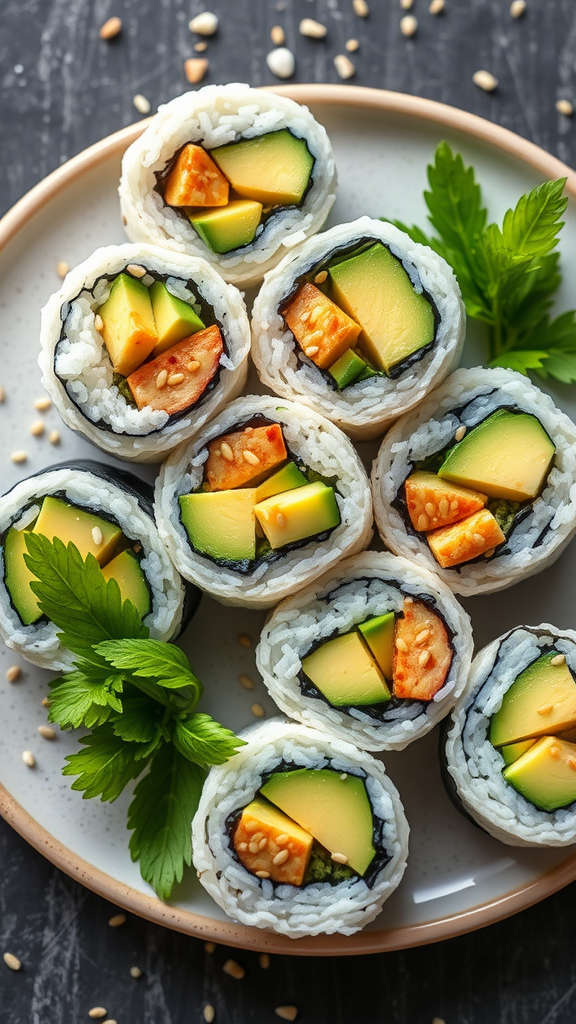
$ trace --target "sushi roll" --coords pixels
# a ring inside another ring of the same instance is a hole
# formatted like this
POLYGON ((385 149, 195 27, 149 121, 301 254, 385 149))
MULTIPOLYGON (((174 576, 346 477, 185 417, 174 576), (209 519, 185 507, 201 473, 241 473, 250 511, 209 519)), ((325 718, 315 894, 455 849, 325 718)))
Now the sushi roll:
POLYGON ((466 691, 454 710, 445 745, 446 775, 453 797, 474 822, 495 838, 514 846, 566 846, 576 842, 576 632, 542 624, 536 627, 520 626, 501 636, 478 653, 474 660, 466 691))
POLYGON ((119 585, 122 598, 133 601, 152 638, 169 641, 178 635, 198 603, 199 593, 193 588, 187 592, 166 553, 157 532, 151 500, 146 487, 129 474, 98 463, 87 460, 61 464, 45 470, 20 482, 0 499, 0 635, 8 646, 30 662, 53 671, 69 671, 75 656, 59 644, 56 626, 42 615, 30 586, 34 578, 24 561, 27 532, 41 534, 52 540, 57 537, 66 544, 73 542, 85 559, 89 552, 97 558, 106 579, 114 578, 119 585))
POLYGON ((560 554, 576 531, 576 426, 549 398, 520 374, 507 369, 459 369, 413 413, 402 417, 386 435, 372 469, 375 517, 380 534, 388 548, 435 572, 455 593, 467 596, 501 590, 549 566, 560 554))
POLYGON ((381 762, 334 736, 278 719, 251 728, 242 735, 247 744, 226 764, 210 770, 192 826, 194 865, 202 885, 226 913, 243 924, 269 929, 294 938, 325 933, 353 934, 378 915, 384 902, 400 883, 407 863, 409 829, 400 799, 381 762))
POLYGON ((106 453, 125 460, 144 462, 160 461, 171 450, 198 431, 209 418, 240 393, 246 380, 250 345, 249 325, 242 297, 235 287, 226 284, 211 266, 202 259, 148 245, 126 244, 101 248, 68 274, 59 291, 52 296, 42 312, 40 365, 43 384, 65 422, 106 453))
POLYGON ((235 83, 189 91, 160 107, 143 134, 127 150, 123 159, 119 198, 127 234, 132 241, 152 242, 178 252, 200 256, 212 263, 227 281, 243 285, 258 283, 288 250, 320 229, 335 200, 336 170, 328 136, 306 107, 282 96, 235 83))
POLYGON ((464 310, 456 278, 447 263, 431 249, 415 242, 392 225, 365 216, 351 223, 339 225, 307 241, 268 273, 254 304, 252 320, 253 343, 252 355, 262 382, 282 397, 295 398, 326 416, 354 438, 369 438, 381 434, 398 416, 414 407, 456 367, 463 343, 465 328, 464 310))
POLYGON ((452 708, 466 685, 472 657, 473 643, 469 617, 446 586, 437 577, 402 558, 379 552, 365 552, 343 561, 317 581, 281 603, 265 623, 256 653, 257 666, 272 697, 285 714, 322 731, 329 730, 366 750, 400 750, 430 731, 452 708))
POLYGON ((194 440, 178 449, 162 466, 156 485, 156 516, 160 534, 179 573, 225 604, 259 607, 269 607, 316 578, 346 555, 366 548, 372 536, 372 512, 370 491, 363 465, 349 440, 327 420, 295 402, 279 403, 275 397, 246 396, 235 401, 194 440))

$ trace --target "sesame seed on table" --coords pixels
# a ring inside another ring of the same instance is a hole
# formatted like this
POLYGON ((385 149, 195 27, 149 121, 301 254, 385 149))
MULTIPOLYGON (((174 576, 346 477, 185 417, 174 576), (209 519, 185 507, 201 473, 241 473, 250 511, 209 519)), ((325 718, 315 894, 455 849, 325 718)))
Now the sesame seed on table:
MULTIPOLYGON (((207 8, 198 0, 98 0, 4 0, 0 7, 0 108, 2 112, 2 214, 43 177, 87 146, 139 119, 185 89, 215 82, 247 81, 254 86, 287 82, 326 82, 392 89, 455 105, 512 129, 573 166, 576 162, 576 61, 576 6, 572 0, 322 0, 211 0, 207 8)), ((94 1019, 129 1024, 265 1024, 278 1018, 310 1024, 355 1024, 359 1021, 403 1024, 572 1024, 576 1018, 576 883, 524 912, 485 929, 429 946, 350 959, 283 956, 229 949, 150 924, 111 905, 59 871, 0 819, 0 1024, 57 1024, 94 1019)), ((34 420, 31 414, 28 430, 13 449, 1 451, 4 467, 15 463, 24 476, 35 446, 60 444, 57 420, 34 420)), ((45 724, 37 729, 34 751, 22 750, 23 769, 35 777, 43 771, 43 754, 58 734, 45 724)), ((10 687, 26 686, 26 667, 7 662, 0 684, 0 703, 10 687)), ((67 252, 53 252, 54 289, 69 270, 67 252)), ((8 414, 11 388, 0 367, 0 413, 8 414)), ((239 657, 254 648, 258 638, 242 634, 237 639, 239 657)), ((160 371, 157 387, 178 387, 180 376, 160 371)), ((40 413, 50 412, 50 401, 33 392, 30 401, 40 413)), ((256 682, 239 670, 237 687, 252 691, 256 682)), ((1 322, 1 344, 9 344, 10 326, 1 322)), ((245 696, 256 720, 265 711, 245 696)), ((225 442, 222 457, 233 456, 225 442)), ((128 268, 138 277, 143 268, 128 268)))

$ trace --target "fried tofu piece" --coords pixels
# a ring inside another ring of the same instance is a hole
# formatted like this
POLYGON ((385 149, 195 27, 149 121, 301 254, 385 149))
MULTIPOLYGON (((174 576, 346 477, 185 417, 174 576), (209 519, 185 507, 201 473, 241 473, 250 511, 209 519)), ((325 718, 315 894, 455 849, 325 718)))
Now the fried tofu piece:
POLYGON ((234 833, 233 842, 237 856, 248 871, 260 878, 298 886, 302 885, 312 850, 313 837, 292 819, 258 795, 243 811, 234 833))
POLYGON ((359 325, 315 286, 308 282, 301 286, 292 300, 283 310, 283 317, 303 351, 319 368, 326 369, 339 359, 349 348, 354 347, 361 329, 359 325))
POLYGON ((396 620, 394 647, 393 682, 393 692, 396 697, 430 701, 443 686, 452 662, 453 653, 445 626, 440 617, 425 604, 406 597, 403 607, 403 615, 396 620))
POLYGON ((437 562, 444 568, 464 563, 492 550, 505 541, 505 536, 494 516, 487 509, 483 509, 473 515, 455 524, 432 531, 426 535, 429 546, 437 562))
POLYGON ((142 366, 128 377, 127 381, 134 399, 139 409, 147 407, 173 415, 195 404, 217 372, 223 348, 223 342, 219 328, 214 325, 196 333, 173 346, 157 357, 142 366))
POLYGON ((452 484, 431 473, 419 471, 411 475, 405 482, 406 505, 413 527, 420 532, 424 532, 446 526, 466 518, 483 508, 488 500, 487 496, 479 492, 452 484))
POLYGON ((167 178, 164 191, 164 199, 167 205, 174 206, 212 207, 225 206, 229 198, 229 182, 208 154, 200 145, 188 144, 181 151, 167 178))
POLYGON ((277 467, 288 458, 281 427, 276 422, 260 427, 249 427, 217 438, 208 445, 210 455, 205 465, 204 478, 209 490, 225 490, 237 488, 248 484, 255 485, 265 478, 271 470, 277 467))

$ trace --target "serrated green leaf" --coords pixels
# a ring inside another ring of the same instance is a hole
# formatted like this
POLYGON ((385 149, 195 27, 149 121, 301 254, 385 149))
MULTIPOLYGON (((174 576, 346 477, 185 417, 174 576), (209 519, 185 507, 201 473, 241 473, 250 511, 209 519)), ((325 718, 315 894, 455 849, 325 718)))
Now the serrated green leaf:
POLYGON ((528 345, 542 345, 546 350, 548 358, 543 368, 538 371, 538 375, 543 379, 552 378, 566 384, 576 383, 576 311, 566 311, 553 320, 545 318, 536 325, 527 340, 528 345))
POLYGON ((217 765, 225 763, 245 742, 228 729, 222 726, 208 715, 200 713, 190 715, 180 716, 174 720, 172 737, 174 744, 181 754, 189 760, 201 765, 217 765))
POLYGON ((170 745, 165 745, 152 759, 149 771, 137 784, 128 817, 128 827, 133 833, 130 840, 130 850, 133 861, 139 861, 142 876, 154 889, 161 899, 168 900, 174 884, 181 881, 185 864, 190 866, 192 853, 191 822, 198 806, 205 775, 204 770, 184 757, 170 745))
POLYGON ((81 726, 92 728, 106 721, 112 711, 122 712, 122 703, 117 694, 122 692, 122 678, 117 675, 108 674, 100 678, 95 678, 82 670, 82 661, 77 669, 51 682, 48 720, 64 729, 77 728, 81 726))
POLYGON ((106 641, 97 645, 95 649, 97 654, 105 658, 107 662, 115 668, 129 673, 134 681, 141 679, 153 679, 157 686, 170 690, 190 690, 192 703, 197 703, 203 691, 202 685, 192 670, 184 652, 175 645, 152 639, 139 640, 135 639, 106 641))
POLYGON ((135 760, 132 746, 116 735, 108 721, 80 740, 85 749, 66 757, 67 764, 62 771, 64 776, 78 776, 71 788, 83 792, 83 799, 99 797, 103 801, 114 802, 122 792, 127 784, 144 770, 145 762, 135 760))
POLYGON ((474 170, 472 166, 466 167, 460 154, 454 154, 447 142, 443 142, 437 147, 433 164, 428 166, 428 178, 430 190, 423 194, 429 210, 429 220, 444 242, 451 248, 459 250, 464 242, 472 248, 478 236, 483 232, 487 217, 486 210, 483 206, 480 186, 475 180, 474 170))
POLYGON ((490 367, 502 367, 517 371, 526 375, 529 369, 541 369, 544 361, 548 359, 549 353, 545 351, 531 350, 508 350, 490 362, 490 367))
POLYGON ((125 741, 134 744, 134 755, 136 760, 149 756, 163 743, 170 740, 170 731, 165 721, 166 709, 128 684, 127 689, 123 696, 121 713, 112 715, 110 721, 114 733, 125 741))
POLYGON ((507 211, 504 218, 501 235, 503 246, 516 253, 534 257, 540 257, 548 254, 556 246, 559 232, 563 226, 561 219, 566 209, 568 200, 563 194, 566 178, 547 181, 521 196, 515 208, 507 211))

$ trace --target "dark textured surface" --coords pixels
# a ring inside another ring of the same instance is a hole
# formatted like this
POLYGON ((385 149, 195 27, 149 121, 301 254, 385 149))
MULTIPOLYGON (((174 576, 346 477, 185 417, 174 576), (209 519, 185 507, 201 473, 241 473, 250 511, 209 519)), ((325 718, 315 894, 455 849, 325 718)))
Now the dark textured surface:
MULTIPOLYGON (((202 1007, 211 1002, 221 1024, 273 1021, 277 1004, 297 1004, 303 1024, 429 1024, 436 1015, 450 1024, 571 1024, 576 1020, 576 885, 508 921, 474 934, 421 949, 346 960, 274 957, 268 971, 260 969, 256 953, 232 953, 247 969, 244 981, 236 981, 221 972, 228 950, 206 953, 203 944, 130 917, 121 929, 108 928, 111 906, 56 871, 0 820, 0 953, 9 950, 21 958, 24 970, 12 974, 0 960, 0 1024, 77 1024, 93 1005, 103 1005, 119 1024, 188 1024, 203 1020, 202 1007), (144 970, 140 981, 129 977, 132 964, 144 970)), ((371 0, 371 17, 362 21, 353 14, 349 0, 213 0, 222 25, 206 52, 211 64, 206 82, 245 80, 256 86, 274 81, 265 64, 271 25, 281 24, 297 57, 296 81, 338 82, 332 60, 350 36, 360 40, 355 83, 413 93, 460 106, 512 128, 572 164, 576 157, 576 126, 553 109, 557 98, 576 98, 576 10, 573 0, 528 0, 528 12, 519 22, 510 19, 507 0, 446 0, 446 14, 434 19, 428 12, 428 0, 414 0, 420 29, 412 41, 399 35, 399 0, 371 0), (302 16, 316 17, 328 26, 328 37, 319 43, 297 35, 302 16), (471 74, 482 66, 500 79, 498 91, 489 97, 472 85, 471 74)), ((131 97, 142 92, 154 107, 186 88, 182 62, 195 53, 186 21, 203 7, 187 0, 2 0, 0 11, 1 210, 6 209, 43 176, 79 150, 138 118, 131 97), (98 38, 98 27, 112 14, 122 15, 125 30, 117 40, 106 44, 98 38)))

